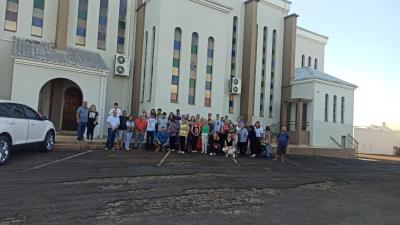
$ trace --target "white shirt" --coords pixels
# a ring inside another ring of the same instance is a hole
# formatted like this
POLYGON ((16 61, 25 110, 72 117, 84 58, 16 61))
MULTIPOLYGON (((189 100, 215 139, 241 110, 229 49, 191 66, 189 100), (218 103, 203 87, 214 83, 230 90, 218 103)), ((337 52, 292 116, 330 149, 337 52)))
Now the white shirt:
POLYGON ((149 118, 147 121, 147 131, 155 131, 156 124, 157 122, 155 118, 149 118))
POLYGON ((108 114, 108 115, 112 116, 114 110, 118 111, 117 112, 117 117, 121 116, 122 114, 122 112, 120 108, 114 109, 116 108, 111 108, 108 114))
POLYGON ((120 120, 118 116, 114 117, 115 116, 108 116, 107 120, 107 124, 108 128, 115 128, 119 126, 120 122, 120 120))
POLYGON ((262 137, 262 135, 264 132, 262 127, 258 128, 255 128, 256 136, 257 137, 262 137))

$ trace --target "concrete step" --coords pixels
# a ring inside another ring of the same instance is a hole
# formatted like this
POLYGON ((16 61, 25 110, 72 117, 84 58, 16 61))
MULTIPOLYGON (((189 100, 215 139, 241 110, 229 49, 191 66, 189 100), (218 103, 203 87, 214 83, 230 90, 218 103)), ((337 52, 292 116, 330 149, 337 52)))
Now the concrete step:
POLYGON ((102 143, 90 145, 80 144, 57 144, 56 142, 55 146, 55 150, 91 150, 103 150, 105 146, 105 144, 100 144, 102 143))

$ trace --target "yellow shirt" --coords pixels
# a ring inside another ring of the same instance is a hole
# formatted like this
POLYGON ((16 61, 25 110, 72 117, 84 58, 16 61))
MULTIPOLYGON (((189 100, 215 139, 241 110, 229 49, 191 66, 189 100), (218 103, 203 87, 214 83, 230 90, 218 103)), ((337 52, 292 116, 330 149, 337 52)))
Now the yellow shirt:
POLYGON ((180 125, 179 136, 182 136, 187 137, 189 129, 189 128, 188 124, 182 124, 180 125))

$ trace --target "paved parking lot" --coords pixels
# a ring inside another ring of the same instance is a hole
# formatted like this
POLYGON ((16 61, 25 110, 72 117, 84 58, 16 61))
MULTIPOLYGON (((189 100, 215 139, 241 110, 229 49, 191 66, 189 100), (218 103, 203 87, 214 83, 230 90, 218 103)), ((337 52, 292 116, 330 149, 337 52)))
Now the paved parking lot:
POLYGON ((177 155, 172 153, 161 167, 157 166, 165 153, 155 153, 142 150, 125 152, 87 151, 83 152, 69 151, 58 151, 47 154, 23 149, 13 155, 9 164, 0 168, 0 224, 170 224, 280 224, 284 225, 309 224, 371 225, 388 224, 396 225, 400 223, 400 164, 396 162, 349 160, 296 156, 291 156, 289 162, 284 164, 262 159, 239 159, 239 167, 230 159, 222 157, 211 157, 197 154, 177 155))

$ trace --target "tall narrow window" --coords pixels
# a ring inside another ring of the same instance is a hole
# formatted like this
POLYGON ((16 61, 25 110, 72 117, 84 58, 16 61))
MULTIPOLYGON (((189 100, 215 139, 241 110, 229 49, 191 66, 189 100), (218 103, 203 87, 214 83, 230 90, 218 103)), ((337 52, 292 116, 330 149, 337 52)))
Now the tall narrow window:
POLYGON ((4 30, 14 32, 16 32, 17 28, 18 13, 19 1, 20 0, 7 0, 6 7, 5 21, 4 26, 4 30))
POLYGON ((345 114, 344 116, 345 112, 345 99, 343 96, 341 99, 341 121, 342 125, 344 122, 345 117, 344 119, 345 114))
POLYGON ((153 77, 154 75, 154 67, 155 49, 155 44, 156 32, 156 28, 157 27, 153 26, 152 31, 152 41, 151 64, 151 73, 150 82, 149 93, 149 97, 148 102, 151 102, 152 96, 153 77))
POLYGON ((302 55, 301 67, 304 67, 305 65, 305 55, 302 55))
POLYGON ((267 27, 264 27, 263 32, 263 40, 262 57, 262 61, 261 86, 260 91, 261 89, 260 98, 260 117, 264 117, 265 112, 264 114, 265 94, 265 84, 266 78, 265 80, 266 74, 266 70, 267 52, 267 34, 268 32, 267 27))
POLYGON ((43 26, 44 12, 45 0, 34 0, 33 6, 32 23, 31 33, 33 36, 42 37, 43 26))
POLYGON ((171 103, 178 103, 178 93, 179 85, 180 65, 181 45, 181 40, 182 32, 180 28, 176 28, 175 31, 174 37, 173 52, 172 73, 171 86, 171 94, 170 99, 171 103))
POLYGON ((337 97, 338 96, 334 95, 333 106, 333 122, 336 123, 337 121, 337 114, 336 116, 337 110, 337 97))
POLYGON ((317 57, 314 61, 314 69, 316 69, 317 71, 318 67, 318 60, 317 57))
MULTIPOLYGON (((235 16, 233 19, 232 41, 231 60, 231 78, 234 77, 236 77, 236 72, 237 50, 238 24, 238 17, 235 16)), ((235 102, 234 99, 234 95, 231 94, 229 97, 229 113, 234 113, 235 102)))
POLYGON ((312 59, 310 55, 308 58, 308 67, 311 67, 312 65, 312 59))
POLYGON ((120 0, 119 13, 118 28, 117 47, 117 51, 118 53, 122 54, 124 53, 125 41, 125 35, 126 23, 127 5, 127 0, 120 0))
POLYGON ((87 22, 88 4, 88 0, 79 0, 78 13, 78 17, 76 35, 76 44, 84 46, 86 42, 86 36, 87 22))
POLYGON ((208 42, 207 58, 206 77, 205 96, 205 103, 204 103, 206 107, 211 107, 212 93, 212 85, 213 71, 214 51, 214 39, 211 37, 209 37, 208 42))
POLYGON ((100 0, 99 22, 98 33, 97 44, 97 48, 100 49, 105 50, 106 48, 106 38, 107 30, 108 10, 108 0, 100 0))
POLYGON ((191 105, 193 105, 195 104, 196 84, 197 68, 198 62, 198 47, 199 37, 197 33, 193 33, 192 35, 191 50, 191 57, 190 70, 189 89, 188 103, 191 105))
POLYGON ((270 93, 270 100, 269 113, 269 117, 271 118, 273 117, 273 113, 274 95, 275 74, 276 66, 276 58, 277 32, 276 30, 273 30, 272 43, 271 70, 271 74, 270 93))
POLYGON ((329 96, 327 93, 325 96, 325 103, 324 116, 325 122, 328 122, 328 116, 329 100, 329 96))
POLYGON ((148 45, 148 31, 146 31, 145 34, 145 41, 144 58, 143 73, 142 88, 141 99, 141 103, 145 102, 144 101, 145 96, 146 79, 147 67, 147 63, 148 45))

